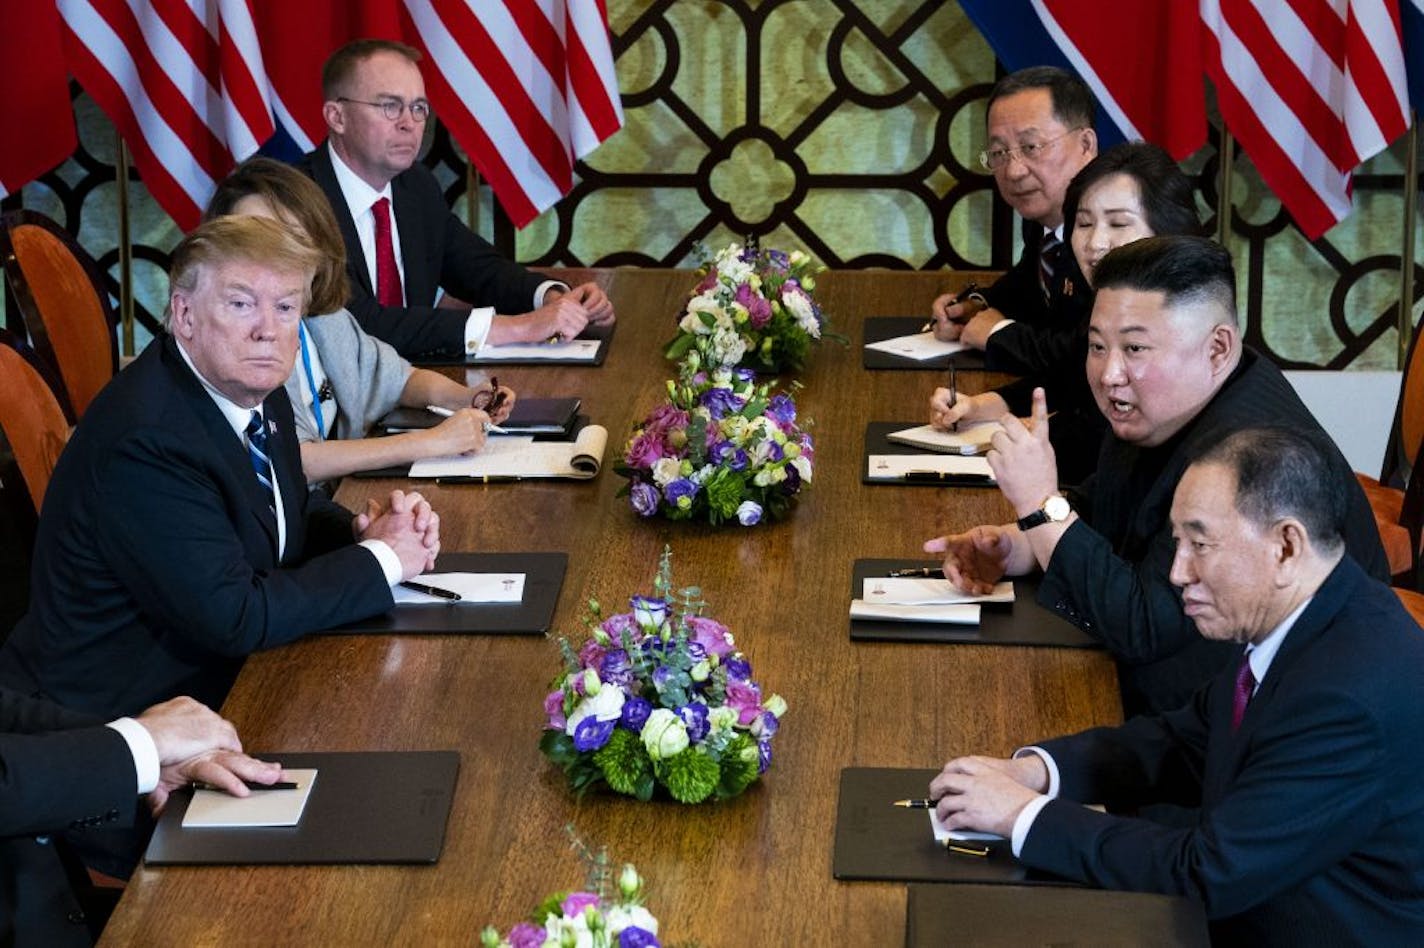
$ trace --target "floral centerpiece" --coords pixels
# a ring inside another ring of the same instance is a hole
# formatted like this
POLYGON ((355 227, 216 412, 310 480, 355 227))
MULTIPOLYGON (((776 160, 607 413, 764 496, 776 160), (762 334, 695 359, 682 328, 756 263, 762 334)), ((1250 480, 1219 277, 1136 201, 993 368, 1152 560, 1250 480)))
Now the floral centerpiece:
POLYGON ((564 948, 569 945, 584 948, 662 948, 658 938, 659 922, 643 905, 643 881, 632 864, 624 864, 615 885, 610 885, 606 850, 591 853, 575 836, 574 843, 587 867, 587 891, 558 892, 549 896, 531 913, 530 921, 517 923, 505 937, 491 925, 481 931, 481 948, 564 948))
POLYGON ((667 358, 679 361, 691 351, 699 352, 705 364, 717 366, 744 366, 767 372, 803 369, 812 343, 822 338, 826 320, 812 295, 817 269, 808 256, 800 251, 762 250, 733 243, 705 262, 698 272, 701 278, 684 307, 677 336, 666 346, 667 358))
POLYGON ((813 445, 810 434, 798 427, 796 403, 788 393, 771 394, 769 385, 758 385, 751 370, 719 367, 709 372, 698 370, 699 356, 693 352, 682 362, 680 380, 668 382, 669 398, 636 427, 625 449, 623 462, 614 469, 630 481, 619 494, 628 493, 633 509, 644 517, 661 513, 671 519, 705 519, 714 524, 735 519, 745 527, 785 516, 812 475, 813 445))
POLYGON ((560 640, 565 665, 544 702, 548 725, 540 744, 542 752, 566 771, 572 788, 580 794, 599 784, 647 802, 659 785, 681 803, 738 796, 770 767, 771 743, 787 705, 779 695, 765 697, 727 627, 701 613, 700 590, 686 587, 675 604, 671 598, 671 553, 665 549, 651 597, 633 596, 629 610, 603 619, 597 602, 590 602, 589 637, 576 651, 567 640, 560 640))

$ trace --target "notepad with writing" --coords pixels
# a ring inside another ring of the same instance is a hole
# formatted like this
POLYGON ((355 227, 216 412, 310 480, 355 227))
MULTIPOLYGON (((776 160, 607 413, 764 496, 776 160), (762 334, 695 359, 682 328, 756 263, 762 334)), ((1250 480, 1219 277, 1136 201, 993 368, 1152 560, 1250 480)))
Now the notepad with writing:
POLYGON ((596 361, 605 340, 579 338, 557 343, 516 343, 504 345, 482 347, 472 361, 477 364, 508 362, 547 362, 592 363, 596 361))
POLYGON ((396 605, 423 604, 435 604, 470 605, 486 603, 518 603, 522 601, 525 581, 525 573, 441 573, 431 572, 416 577, 416 582, 459 594, 462 598, 457 602, 426 594, 401 585, 391 588, 396 605))
POLYGON ((989 450, 993 436, 1004 429, 998 422, 970 423, 961 423, 957 431, 944 431, 931 425, 921 425, 886 434, 888 441, 946 454, 972 455, 983 454, 989 450))
POLYGON ((284 780, 296 783, 298 787, 288 790, 252 790, 247 797, 239 798, 222 791, 201 789, 194 791, 192 800, 184 814, 181 824, 184 829, 219 828, 285 827, 298 825, 319 773, 316 769, 292 769, 285 771, 284 780))
POLYGON ((862 599, 868 602, 914 606, 967 603, 1013 603, 1015 598, 1013 581, 1000 581, 987 595, 963 592, 947 579, 928 577, 866 577, 862 584, 862 599))
POLYGON ((443 481, 454 478, 469 478, 475 480, 485 477, 591 479, 599 473, 606 448, 608 432, 602 425, 586 425, 573 441, 539 441, 527 436, 488 437, 482 450, 473 455, 430 458, 413 463, 408 474, 413 478, 437 478, 443 481))

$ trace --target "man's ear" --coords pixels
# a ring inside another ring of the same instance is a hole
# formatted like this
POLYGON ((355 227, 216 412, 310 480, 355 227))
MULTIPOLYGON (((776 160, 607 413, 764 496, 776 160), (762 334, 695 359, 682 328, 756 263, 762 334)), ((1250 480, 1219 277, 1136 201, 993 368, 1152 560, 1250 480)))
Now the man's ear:
POLYGON ((1092 128, 1085 128, 1079 131, 1079 142, 1084 154, 1090 159, 1094 157, 1098 154, 1098 144, 1096 135, 1096 131, 1092 128))
POLYGON ((1271 530, 1277 575, 1276 582, 1277 586, 1293 585, 1304 565, 1309 549, 1308 535, 1303 525, 1294 517, 1287 517, 1274 525, 1271 530))
POLYGON ((323 103, 322 110, 323 118, 330 131, 336 134, 344 134, 345 124, 344 110, 339 102, 332 100, 328 100, 323 103))
POLYGON ((191 339, 193 334, 193 311, 190 300, 185 292, 180 290, 173 290, 170 296, 170 328, 173 335, 186 340, 191 339))
POLYGON ((1232 356, 1239 349, 1237 328, 1227 323, 1218 323, 1211 329, 1207 342, 1207 351, 1214 375, 1230 371, 1233 367, 1232 356))

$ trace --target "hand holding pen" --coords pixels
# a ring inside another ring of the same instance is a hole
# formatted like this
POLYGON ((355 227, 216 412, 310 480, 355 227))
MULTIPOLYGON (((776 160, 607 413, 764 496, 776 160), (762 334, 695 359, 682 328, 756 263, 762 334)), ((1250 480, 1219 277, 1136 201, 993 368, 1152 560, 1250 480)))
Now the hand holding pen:
POLYGON ((943 341, 953 341, 957 339, 963 327, 984 305, 976 283, 970 282, 957 293, 944 294, 936 298, 932 305, 932 319, 922 327, 921 332, 933 330, 937 338, 943 341))

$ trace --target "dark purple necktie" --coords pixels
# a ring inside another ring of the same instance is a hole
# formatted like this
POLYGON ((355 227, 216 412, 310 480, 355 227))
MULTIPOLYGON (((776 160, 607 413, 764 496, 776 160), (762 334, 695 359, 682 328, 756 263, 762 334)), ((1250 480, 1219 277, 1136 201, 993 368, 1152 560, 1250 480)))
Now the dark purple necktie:
POLYGON ((1247 706, 1253 694, 1256 683, 1250 664, 1250 651, 1242 655, 1236 677, 1233 698, 1232 721, 1232 732, 1234 733, 1239 729, 1247 706))

